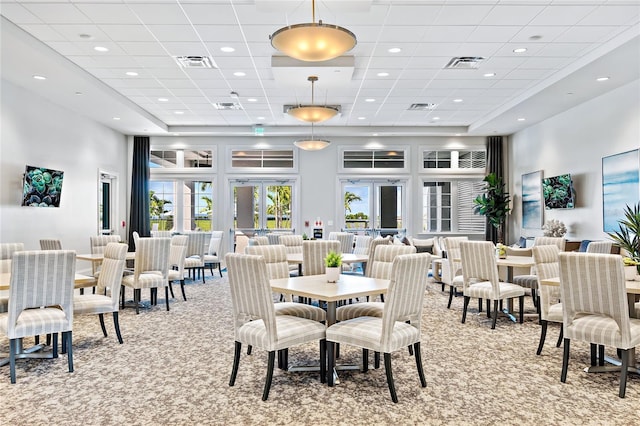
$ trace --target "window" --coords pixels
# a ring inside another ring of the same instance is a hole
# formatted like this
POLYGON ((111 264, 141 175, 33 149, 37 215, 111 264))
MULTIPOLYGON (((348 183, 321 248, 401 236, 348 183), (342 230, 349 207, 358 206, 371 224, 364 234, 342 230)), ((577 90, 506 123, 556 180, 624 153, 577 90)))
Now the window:
POLYGON ((184 169, 201 168, 205 167, 209 168, 213 168, 213 151, 205 149, 201 150, 176 149, 156 150, 150 150, 150 168, 173 169, 179 168, 184 169))
POLYGON ((483 192, 484 184, 482 180, 457 179, 443 180, 436 181, 424 181, 423 186, 423 231, 432 233, 443 232, 478 233, 483 233, 485 229, 485 216, 477 215, 473 212, 473 199, 483 192))
POLYGON ((294 150, 232 150, 231 155, 231 168, 247 168, 270 169, 279 168, 292 169, 294 166, 294 150))
POLYGON ((405 154, 404 150, 345 150, 343 153, 343 169, 405 169, 405 154))
POLYGON ((183 199, 184 207, 183 230, 190 230, 198 229, 204 231, 210 231, 211 229, 213 207, 212 192, 212 183, 207 181, 183 181, 183 199))
POLYGON ((423 168, 430 169, 443 168, 447 169, 451 168, 451 151, 425 151, 423 154, 423 168))
POLYGON ((149 181, 150 213, 150 221, 152 228, 157 224, 157 230, 172 230, 174 227, 174 218, 175 194, 176 183, 171 181, 149 181))
POLYGON ((364 180, 348 180, 342 181, 342 200, 344 200, 344 223, 343 230, 363 232, 378 235, 388 235, 403 234, 406 221, 406 197, 402 194, 405 193, 406 181, 368 179, 364 180))
POLYGON ((459 151, 458 158, 458 167, 468 169, 486 169, 486 153, 483 149, 482 151, 459 151))
POLYGON ((463 169, 467 171, 482 172, 483 174, 486 167, 486 152, 484 148, 473 150, 442 150, 438 151, 432 150, 424 150, 422 167, 423 171, 430 171, 437 169, 440 171, 456 169, 459 173, 463 169))

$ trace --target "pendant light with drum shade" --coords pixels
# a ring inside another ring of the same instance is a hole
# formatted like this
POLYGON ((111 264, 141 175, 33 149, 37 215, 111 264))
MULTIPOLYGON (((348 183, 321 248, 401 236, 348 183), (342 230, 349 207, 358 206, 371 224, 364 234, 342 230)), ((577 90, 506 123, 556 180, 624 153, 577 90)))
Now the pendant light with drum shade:
POLYGON ((311 126, 311 139, 303 139, 295 141, 294 145, 299 148, 308 151, 316 151, 324 149, 330 145, 330 141, 319 139, 314 139, 314 124, 312 121, 311 126))
POLYGON ((274 48, 293 58, 306 62, 326 61, 340 56, 354 47, 357 43, 356 36, 350 31, 340 26, 322 23, 322 19, 315 23, 315 0, 312 0, 312 22, 292 25, 281 28, 270 36, 271 43, 274 48))
POLYGON ((299 105, 293 106, 287 110, 287 113, 297 119, 302 121, 314 123, 322 122, 334 117, 339 112, 338 108, 325 105, 320 105, 316 106, 314 103, 314 83, 319 80, 317 76, 309 76, 307 81, 310 81, 312 86, 311 101, 311 105, 299 105))

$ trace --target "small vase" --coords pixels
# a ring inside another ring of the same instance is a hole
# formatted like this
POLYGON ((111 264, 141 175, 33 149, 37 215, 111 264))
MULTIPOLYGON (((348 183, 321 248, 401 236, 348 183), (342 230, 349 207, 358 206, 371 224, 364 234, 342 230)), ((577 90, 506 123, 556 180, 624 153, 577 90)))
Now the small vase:
POLYGON ((340 276, 341 268, 342 267, 326 267, 326 272, 327 282, 332 283, 334 283, 338 281, 340 276))

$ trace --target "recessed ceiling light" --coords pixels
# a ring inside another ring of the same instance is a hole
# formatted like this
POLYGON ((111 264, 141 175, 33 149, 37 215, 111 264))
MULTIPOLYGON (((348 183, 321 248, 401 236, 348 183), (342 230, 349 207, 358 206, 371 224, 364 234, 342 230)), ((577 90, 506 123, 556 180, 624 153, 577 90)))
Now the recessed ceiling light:
POLYGON ((33 78, 37 80, 46 80, 46 77, 45 76, 37 75, 33 75, 33 78))
POLYGON ((226 46, 225 47, 221 47, 220 49, 222 52, 229 53, 233 52, 236 50, 232 47, 226 46))
POLYGON ((239 71, 238 72, 234 72, 233 76, 241 77, 246 76, 246 73, 239 71))
POLYGON ((373 133, 372 136, 377 137, 378 135, 378 133, 373 133))
POLYGON ((136 72, 131 71, 124 73, 129 76, 136 76, 140 75, 136 72))
POLYGON ((609 80, 609 77, 603 76, 605 77, 599 77, 595 80, 598 81, 600 82, 609 80))
POLYGON ((257 99, 255 98, 248 98, 247 101, 250 102, 257 102, 257 99))
POLYGON ((263 120, 266 118, 264 116, 261 116, 257 117, 257 120, 263 120))
POLYGON ((440 120, 440 117, 436 117, 438 116, 434 117, 431 119, 435 121, 440 120))
POLYGON ((385 77, 389 76, 389 73, 387 72, 381 72, 377 73, 377 76, 380 77, 385 77))
POLYGON ((101 46, 98 46, 94 47, 94 50, 100 52, 108 52, 109 50, 108 48, 101 46))
POLYGON ((523 53, 527 51, 527 48, 517 48, 512 51, 515 53, 523 53))
POLYGON ((496 73, 492 73, 494 72, 490 73, 486 73, 482 75, 485 77, 492 77, 496 76, 496 73))
POLYGON ((357 118, 359 119, 357 120, 364 120, 367 118, 363 116, 361 116, 357 118))
POLYGON ((461 99, 457 98, 459 99, 454 99, 453 102, 455 103, 459 103, 463 102, 463 99, 461 99))
POLYGON ((173 133, 174 136, 180 136, 180 133, 173 133))
POLYGON ((522 117, 518 118, 517 117, 517 121, 525 121, 526 119, 522 117))
POLYGON ((375 102, 375 99, 373 98, 369 98, 365 99, 365 102, 375 102))
POLYGON ((78 91, 76 91, 75 94, 77 96, 82 96, 83 94, 82 92, 78 91))
POLYGON ((461 136, 461 134, 460 133, 456 133, 455 136, 461 136))
POLYGON ((541 35, 533 35, 529 37, 529 41, 530 40, 534 41, 542 39, 544 37, 541 35))
POLYGON ((90 34, 84 33, 82 33, 78 35, 80 38, 85 39, 91 39, 93 38, 90 34))
POLYGON ((158 98, 158 101, 163 102, 168 102, 169 99, 167 98, 158 98))
POLYGON ((120 117, 112 117, 114 118, 112 119, 117 121, 121 119, 120 117))
POLYGON ((388 49, 388 52, 391 53, 398 53, 402 51, 402 49, 398 47, 396 47, 388 49))
POLYGON ((177 115, 183 115, 184 113, 184 111, 175 111, 174 113, 177 115))

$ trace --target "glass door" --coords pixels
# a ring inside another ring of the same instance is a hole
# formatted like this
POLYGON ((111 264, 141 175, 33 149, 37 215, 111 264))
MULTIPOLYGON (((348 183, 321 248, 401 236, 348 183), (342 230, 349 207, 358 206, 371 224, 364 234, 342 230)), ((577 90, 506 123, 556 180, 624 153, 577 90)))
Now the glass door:
POLYGON ((404 195, 406 182, 395 180, 346 180, 342 182, 342 194, 344 201, 344 229, 350 232, 363 233, 375 236, 398 235, 402 237, 405 233, 404 225, 406 221, 405 217, 406 203, 404 195))
POLYGON ((295 181, 279 181, 254 180, 250 181, 235 181, 231 183, 233 214, 233 227, 236 232, 240 231, 249 236, 258 235, 263 235, 270 232, 294 231, 293 213, 295 185, 295 181))

